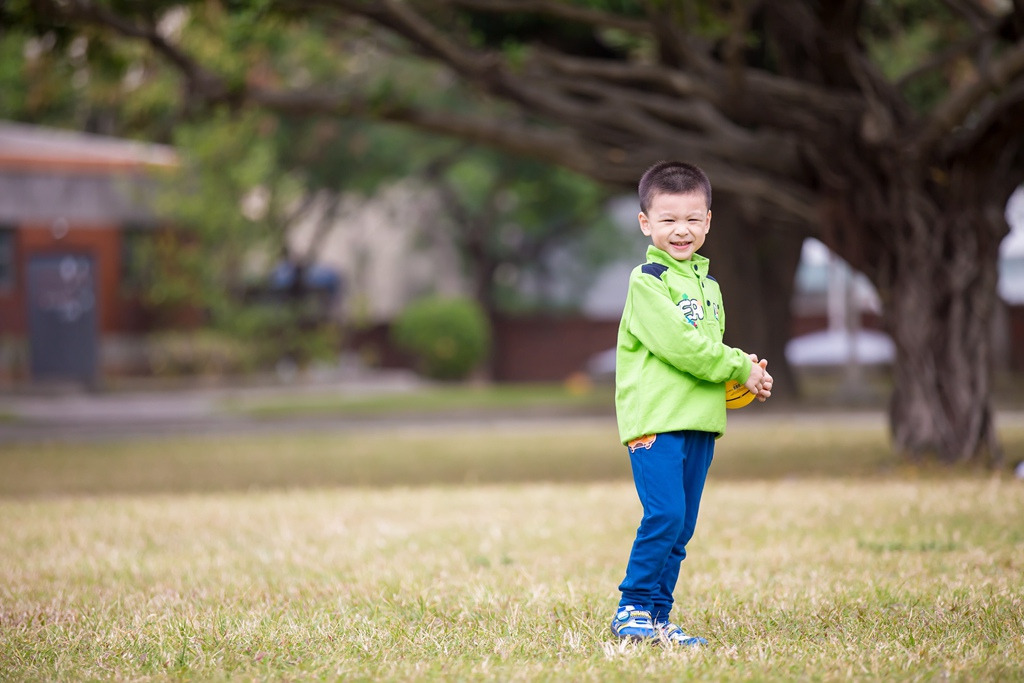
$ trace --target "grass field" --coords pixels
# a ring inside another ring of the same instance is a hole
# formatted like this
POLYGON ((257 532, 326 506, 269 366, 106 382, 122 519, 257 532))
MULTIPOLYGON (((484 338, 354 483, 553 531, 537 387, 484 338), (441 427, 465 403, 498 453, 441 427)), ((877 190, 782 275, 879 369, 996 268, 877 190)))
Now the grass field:
POLYGON ((520 414, 532 412, 538 414, 553 411, 563 414, 604 412, 614 414, 614 388, 608 385, 590 386, 584 379, 582 384, 506 384, 476 386, 470 385, 437 385, 405 392, 389 392, 367 395, 316 394, 308 395, 281 395, 274 397, 237 397, 224 401, 223 408, 229 412, 267 419, 317 415, 358 416, 392 415, 406 413, 423 415, 442 414, 449 415, 461 412, 476 414, 490 412, 515 411, 520 414))
MULTIPOLYGON (((58 442, 0 445, 0 497, 82 494, 90 495, 240 491, 337 486, 381 486, 502 483, 620 481, 629 478, 629 463, 617 439, 612 417, 592 420, 469 427, 453 427, 444 423, 394 424, 365 431, 330 434, 163 438, 144 441, 74 444, 58 442)), ((753 480, 817 477, 951 476, 949 472, 908 469, 891 455, 883 425, 859 420, 848 423, 821 415, 811 420, 775 415, 768 420, 737 421, 716 447, 713 479, 753 480)), ((1007 462, 1024 460, 1024 427, 1002 430, 1007 462)))
MULTIPOLYGON (((1024 680, 1024 484, 996 474, 911 471, 890 461, 881 427, 781 421, 740 426, 722 441, 677 593, 679 619, 687 629, 710 639, 710 648, 685 652, 612 643, 606 628, 640 511, 621 449, 609 430, 584 424, 558 429, 401 430, 373 435, 254 438, 181 438, 132 443, 3 447, 0 462, 0 681, 342 680, 1024 680)), ((1019 454, 1024 432, 1007 432, 1007 451, 1019 454)))

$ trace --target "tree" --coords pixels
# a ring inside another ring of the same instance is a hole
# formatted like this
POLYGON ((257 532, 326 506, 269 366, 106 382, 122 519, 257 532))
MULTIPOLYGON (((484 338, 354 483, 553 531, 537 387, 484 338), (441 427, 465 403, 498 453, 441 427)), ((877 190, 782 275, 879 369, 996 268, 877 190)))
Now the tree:
POLYGON ((934 3, 788 0, 677 3, 664 0, 405 0, 235 1, 224 8, 234 14, 348 27, 381 58, 406 53, 444 65, 458 81, 487 96, 482 108, 454 109, 393 82, 345 81, 298 83, 282 68, 276 81, 256 80, 205 59, 203 53, 158 32, 154 9, 139 14, 128 3, 67 0, 58 4, 34 0, 33 21, 106 31, 141 40, 179 69, 190 101, 247 103, 291 114, 365 117, 401 122, 566 166, 607 183, 632 184, 646 165, 657 158, 682 157, 703 165, 719 189, 734 197, 742 241, 729 246, 743 254, 753 235, 771 232, 787 254, 798 235, 815 234, 873 281, 882 298, 886 322, 898 349, 891 420, 895 447, 908 454, 933 453, 950 462, 999 453, 991 400, 989 319, 995 304, 997 246, 1007 230, 1002 209, 1024 174, 1024 4, 955 0, 934 3), (920 54, 914 63, 893 68, 892 54, 920 54), (912 40, 924 44, 924 50, 903 50, 912 40))
POLYGON ((417 174, 440 193, 449 236, 463 257, 474 298, 492 320, 498 312, 566 308, 579 303, 597 268, 615 257, 626 241, 605 212, 606 189, 578 174, 529 159, 523 159, 461 144, 449 154, 436 157, 417 174), (554 264, 559 249, 571 249, 575 255, 572 264, 554 264), (574 290, 568 298, 552 291, 556 283, 574 290))
MULTIPOLYGON (((134 42, 102 40, 98 34, 45 31, 39 38, 23 31, 9 34, 3 45, 11 59, 0 74, 0 84, 21 96, 3 103, 2 116, 174 143, 183 158, 180 170, 165 177, 162 214, 178 228, 152 236, 138 251, 141 294, 158 320, 178 320, 181 310, 202 311, 205 325, 260 347, 264 361, 285 354, 301 361, 323 343, 301 344, 302 340, 319 341, 324 313, 316 311, 304 275, 315 265, 322 242, 333 231, 343 194, 372 195, 396 179, 413 176, 443 196, 442 211, 433 227, 438 239, 450 241, 462 255, 473 295, 493 319, 499 310, 546 307, 543 297, 523 298, 519 285, 520 275, 544 277, 551 252, 572 239, 587 246, 586 263, 593 268, 616 252, 618 233, 601 210, 606 191, 592 181, 570 171, 528 159, 515 159, 482 147, 386 125, 353 120, 321 120, 223 105, 187 112, 179 108, 166 68, 134 42), (267 302, 268 269, 276 259, 291 274, 288 286, 267 302), (293 220, 308 215, 316 223, 311 240, 300 249, 287 236, 293 220)), ((269 47, 265 29, 244 30, 253 23, 246 16, 235 19, 215 12, 203 14, 199 32, 206 53, 221 62, 299 59, 321 72, 333 65, 310 63, 304 53, 317 52, 319 33, 294 26, 280 27, 269 47), (262 34, 265 39, 231 47, 230 36, 262 34)), ((388 71, 387 76, 413 83, 437 74, 411 63, 388 71)), ((573 273, 582 281, 592 269, 573 273)))

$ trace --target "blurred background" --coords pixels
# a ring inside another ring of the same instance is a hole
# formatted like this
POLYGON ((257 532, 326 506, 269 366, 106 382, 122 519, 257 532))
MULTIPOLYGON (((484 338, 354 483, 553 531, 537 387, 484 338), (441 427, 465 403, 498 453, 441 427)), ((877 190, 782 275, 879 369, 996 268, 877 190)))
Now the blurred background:
MULTIPOLYGON (((239 427, 273 416, 343 417, 365 402, 411 400, 405 410, 610 415, 615 339, 629 272, 645 257, 633 185, 645 166, 665 156, 693 160, 707 169, 716 189, 715 220, 706 251, 724 288, 729 317, 726 342, 769 358, 777 380, 774 410, 883 409, 900 380, 901 362, 930 347, 940 368, 951 357, 964 359, 956 377, 991 376, 960 399, 926 407, 936 424, 976 403, 988 425, 992 406, 1020 409, 1024 352, 1024 210, 1020 52, 1023 17, 1012 2, 930 3, 862 3, 846 34, 863 63, 846 63, 821 46, 838 19, 772 3, 741 3, 738 15, 709 2, 654 10, 632 2, 539 2, 518 10, 507 3, 422 2, 376 7, 355 3, 300 9, 273 2, 21 3, 4 5, 0 52, 0 427, 12 440, 74 424, 97 433, 206 420, 239 427), (947 318, 966 307, 973 333, 961 342, 937 343, 947 318), (970 280, 931 299, 914 299, 902 276, 938 293, 947 266, 970 280), (918 341, 898 330, 918 310, 935 325, 918 341), (782 30, 796 21, 808 29, 799 36, 782 30), (924 220, 932 235, 915 236, 924 220)), ((986 430, 950 441, 937 426, 904 430, 898 410, 892 424, 898 449, 935 448, 946 459, 970 459, 984 448, 986 430)), ((894 403, 927 403, 921 391, 909 391, 894 403)))
POLYGON ((1023 680, 1024 500, 1024 0, 0 0, 0 680, 680 680, 680 663, 707 680, 850 680, 1023 680), (608 643, 607 622, 641 509, 614 417, 614 345, 630 272, 646 259, 635 186, 646 167, 665 158, 697 163, 714 183, 713 224, 703 249, 726 302, 726 342, 769 359, 773 398, 729 412, 676 602, 683 627, 713 644, 695 659, 608 643))

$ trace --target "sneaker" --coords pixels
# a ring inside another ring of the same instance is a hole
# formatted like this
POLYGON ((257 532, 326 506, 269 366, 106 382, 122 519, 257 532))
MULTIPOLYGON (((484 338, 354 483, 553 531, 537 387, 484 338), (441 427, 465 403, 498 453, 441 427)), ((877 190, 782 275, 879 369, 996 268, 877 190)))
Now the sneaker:
POLYGON ((611 632, 620 639, 641 640, 657 639, 660 635, 653 623, 651 614, 648 610, 633 605, 619 606, 611 625, 611 632))
POLYGON ((660 623, 655 626, 658 632, 658 638, 667 644, 685 647, 698 647, 707 645, 706 639, 685 634, 680 627, 670 622, 666 623, 660 623))

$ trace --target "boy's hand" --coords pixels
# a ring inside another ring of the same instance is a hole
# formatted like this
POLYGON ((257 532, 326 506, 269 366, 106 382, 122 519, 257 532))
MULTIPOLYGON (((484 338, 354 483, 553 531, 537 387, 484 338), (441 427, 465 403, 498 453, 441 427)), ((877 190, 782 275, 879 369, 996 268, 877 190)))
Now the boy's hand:
POLYGON ((748 390, 755 394, 758 401, 763 402, 767 400, 771 395, 771 391, 773 386, 773 377, 766 371, 767 362, 766 358, 759 361, 755 354, 748 354, 753 365, 750 377, 745 385, 748 390), (756 370, 760 370, 761 374, 756 389, 752 386, 750 380, 755 378, 756 370))
POLYGON ((764 366, 759 363, 754 355, 750 353, 751 363, 752 367, 748 378, 744 385, 747 389, 757 397, 761 397, 760 396, 766 376, 764 366))

